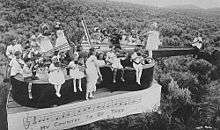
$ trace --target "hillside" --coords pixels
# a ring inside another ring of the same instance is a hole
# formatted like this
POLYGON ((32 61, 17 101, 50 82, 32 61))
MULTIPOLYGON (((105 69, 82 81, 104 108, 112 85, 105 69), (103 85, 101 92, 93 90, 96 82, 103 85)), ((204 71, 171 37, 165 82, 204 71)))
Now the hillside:
POLYGON ((36 0, 33 2, 30 0, 24 0, 17 2, 10 0, 7 1, 3 1, 1 5, 1 9, 0 13, 2 17, 1 18, 0 30, 4 33, 8 33, 8 30, 16 32, 17 34, 21 34, 23 38, 27 37, 33 30, 39 27, 39 25, 45 22, 51 25, 56 21, 61 21, 65 28, 67 32, 68 38, 73 40, 76 39, 73 32, 79 31, 82 33, 75 33, 78 34, 83 34, 83 30, 79 22, 80 17, 84 17, 88 26, 90 34, 92 32, 94 27, 99 26, 101 29, 106 28, 110 30, 115 27, 119 29, 123 29, 130 33, 131 30, 135 30, 141 34, 144 34, 149 28, 150 23, 153 21, 158 21, 164 46, 187 46, 193 38, 195 32, 198 31, 205 35, 204 36, 206 46, 212 45, 217 46, 219 41, 215 41, 217 36, 210 38, 209 36, 220 30, 219 29, 220 25, 219 14, 212 11, 200 10, 178 10, 159 8, 142 5, 135 4, 106 1, 94 0, 90 1, 82 0, 77 0, 73 1, 69 0, 62 2, 58 0, 53 1, 51 0, 47 1, 43 0, 36 0))
POLYGON ((180 10, 184 9, 188 10, 187 9, 195 10, 198 9, 203 9, 199 7, 191 4, 186 4, 184 5, 176 5, 166 6, 162 8, 175 9, 180 9, 180 10))
MULTIPOLYGON (((0 62, 6 62, 4 55, 6 47, 12 41, 14 37, 18 37, 21 44, 25 43, 32 33, 36 33, 40 25, 46 23, 52 26, 58 21, 62 23, 66 32, 68 40, 77 44, 81 44, 81 39, 84 34, 83 28, 80 22, 82 17, 84 17, 90 34, 94 32, 94 27, 98 27, 101 29, 113 30, 115 28, 122 29, 129 33, 133 30, 141 36, 146 38, 145 34, 149 29, 150 24, 155 21, 159 23, 159 29, 164 47, 185 47, 190 45, 197 31, 201 33, 203 38, 204 44, 206 48, 214 46, 220 47, 220 14, 218 9, 179 9, 161 8, 140 4, 134 4, 123 2, 113 2, 109 0, 18 0, 0 0, 0 51, 1 55, 0 62)), ((179 128, 186 129, 196 128, 194 127, 208 125, 214 127, 217 116, 216 104, 220 102, 218 98, 216 102, 210 99, 206 99, 207 95, 212 96, 211 94, 217 97, 218 93, 212 94, 219 87, 219 82, 213 82, 217 84, 210 87, 210 82, 214 80, 213 72, 216 68, 207 61, 200 59, 196 59, 191 56, 178 56, 174 57, 156 59, 155 74, 155 78, 162 86, 162 101, 161 110, 162 114, 154 113, 149 115, 145 113, 120 119, 116 119, 97 122, 86 126, 82 126, 82 129, 93 129, 97 125, 101 129, 107 129, 107 127, 114 129, 123 129, 123 127, 129 129, 140 129, 153 130, 165 128, 171 130, 175 130, 179 128)), ((0 102, 0 106, 5 109, 6 94, 8 87, 5 83, 1 83, 0 102)), ((2 66, 0 70, 0 75, 4 75, 6 66, 2 66)), ((0 115, 6 114, 5 110, 1 109, 0 115)), ((1 115, 0 123, 4 123, 1 115)))

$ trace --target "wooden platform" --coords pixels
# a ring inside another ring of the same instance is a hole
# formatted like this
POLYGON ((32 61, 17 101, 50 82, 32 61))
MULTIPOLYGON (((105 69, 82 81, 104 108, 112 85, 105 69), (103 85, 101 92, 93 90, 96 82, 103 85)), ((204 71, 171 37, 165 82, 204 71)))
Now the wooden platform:
POLYGON ((143 90, 135 91, 119 91, 111 92, 106 89, 98 89, 95 94, 95 98, 90 100, 78 101, 63 105, 51 108, 37 109, 35 108, 23 107, 14 102, 10 99, 7 106, 8 107, 7 111, 8 115, 8 130, 49 130, 62 129, 66 129, 87 124, 100 120, 106 119, 123 117, 128 115, 140 113, 145 112, 151 112, 157 110, 160 104, 161 86, 155 82, 153 82, 151 87, 143 90))
MULTIPOLYGON (((9 100, 7 106, 7 112, 8 114, 12 114, 21 112, 25 112, 29 111, 38 110, 38 108, 27 107, 19 105, 19 104, 14 101, 13 100, 11 96, 10 95, 9 100)), ((95 99, 106 97, 112 96, 125 93, 130 92, 132 91, 117 91, 111 92, 107 89, 105 88, 101 88, 97 90, 94 95, 94 99, 95 99)), ((79 101, 75 101, 71 103, 68 104, 72 104, 77 103, 82 101, 84 100, 77 100, 79 101)), ((92 100, 93 100, 93 99, 89 99, 92 100)))

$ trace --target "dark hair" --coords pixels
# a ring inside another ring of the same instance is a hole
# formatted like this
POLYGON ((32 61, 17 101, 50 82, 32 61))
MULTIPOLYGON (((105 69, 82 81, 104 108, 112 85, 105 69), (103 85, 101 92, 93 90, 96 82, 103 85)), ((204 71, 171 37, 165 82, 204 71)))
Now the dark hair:
POLYGON ((25 58, 23 59, 25 63, 31 61, 31 58, 25 58))
POLYGON ((55 51, 54 54, 55 55, 57 56, 59 52, 60 51, 55 51))
POLYGON ((113 48, 114 46, 113 45, 109 45, 109 48, 113 48))
POLYGON ((103 58, 104 58, 104 54, 103 53, 99 53, 97 56, 98 59, 100 60, 100 56, 103 55, 102 59, 101 60, 105 60, 103 58))
POLYGON ((89 49, 89 52, 88 57, 90 57, 93 53, 95 51, 95 47, 94 49, 93 47, 89 49))
MULTIPOLYGON (((80 45, 78 45, 76 51, 82 51, 80 50, 82 46, 80 45)), ((90 47, 90 49, 91 49, 91 48, 90 47)))

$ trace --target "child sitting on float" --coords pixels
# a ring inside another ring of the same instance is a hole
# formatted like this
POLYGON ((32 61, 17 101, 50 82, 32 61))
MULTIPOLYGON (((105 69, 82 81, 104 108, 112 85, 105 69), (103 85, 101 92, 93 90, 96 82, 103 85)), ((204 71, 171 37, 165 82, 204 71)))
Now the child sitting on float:
MULTIPOLYGON (((116 77, 118 69, 121 69, 123 72, 123 66, 121 65, 121 61, 118 56, 118 53, 115 51, 113 46, 110 46, 111 51, 110 49, 109 53, 108 51, 106 55, 106 60, 108 64, 110 64, 113 70, 113 83, 116 83, 116 77)), ((123 74, 122 75, 121 80, 124 81, 123 74)))
POLYGON ((25 65, 25 63, 21 58, 22 53, 20 51, 16 51, 14 54, 15 57, 13 58, 12 59, 9 64, 10 68, 10 76, 12 77, 14 77, 18 75, 22 76, 19 78, 22 78, 23 81, 24 77, 23 79, 23 69, 25 65))
POLYGON ((60 91, 63 83, 65 82, 65 79, 64 74, 61 67, 60 67, 58 58, 57 56, 53 56, 51 60, 52 62, 49 67, 49 83, 53 84, 56 91, 56 95, 59 97, 61 97, 60 91))
POLYGON ((74 92, 77 92, 76 85, 76 80, 78 80, 78 87, 81 92, 82 90, 81 83, 81 79, 85 77, 85 75, 83 71, 81 70, 80 72, 79 57, 79 56, 75 54, 72 56, 74 57, 71 62, 70 62, 68 66, 70 69, 70 75, 72 79, 73 77, 73 82, 74 92))
POLYGON ((141 83, 140 82, 142 74, 143 69, 144 59, 142 56, 142 54, 141 54, 139 49, 137 47, 134 51, 134 52, 131 57, 131 58, 133 62, 133 66, 136 72, 136 81, 140 86, 141 83))

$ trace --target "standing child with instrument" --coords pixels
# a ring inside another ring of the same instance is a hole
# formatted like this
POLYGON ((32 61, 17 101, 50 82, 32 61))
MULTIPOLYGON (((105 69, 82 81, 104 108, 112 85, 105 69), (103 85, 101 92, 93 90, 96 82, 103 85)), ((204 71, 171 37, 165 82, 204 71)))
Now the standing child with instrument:
POLYGON ((159 46, 163 44, 161 43, 159 38, 160 34, 158 30, 157 32, 157 28, 158 26, 156 22, 154 22, 151 26, 151 30, 148 32, 147 33, 148 37, 146 46, 145 47, 146 50, 148 50, 149 56, 151 59, 153 56, 153 55, 152 51, 154 50, 158 50, 159 46))

